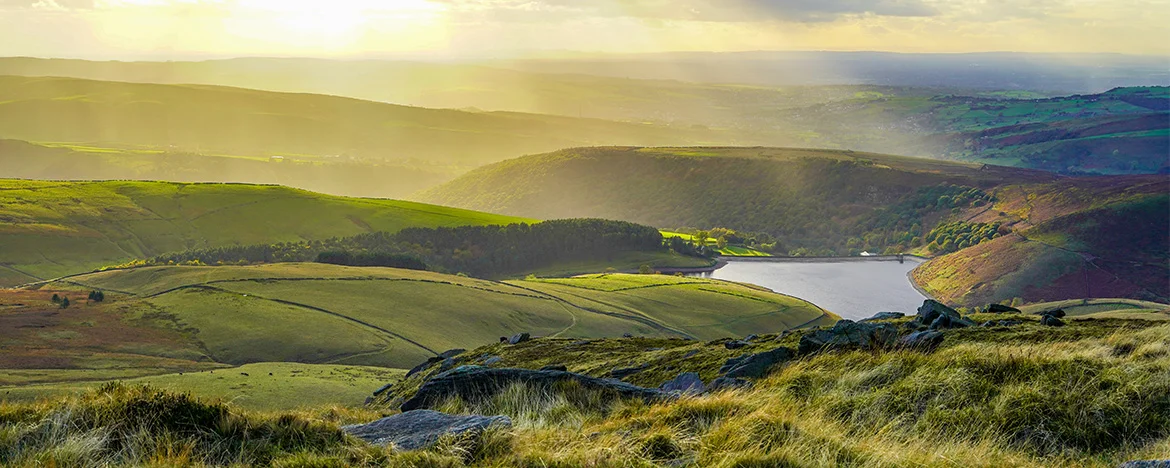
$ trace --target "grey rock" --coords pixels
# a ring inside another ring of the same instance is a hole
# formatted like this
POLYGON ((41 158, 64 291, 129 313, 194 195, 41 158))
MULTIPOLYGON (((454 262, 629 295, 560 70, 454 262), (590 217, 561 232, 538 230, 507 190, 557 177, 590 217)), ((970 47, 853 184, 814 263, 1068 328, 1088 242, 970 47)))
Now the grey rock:
POLYGON ((735 378, 759 378, 765 376, 770 368, 779 363, 789 361, 795 357, 795 352, 789 348, 781 347, 768 351, 729 359, 719 371, 724 377, 735 378))
POLYGON ((648 389, 617 380, 597 378, 571 372, 555 371, 544 371, 509 368, 490 368, 479 366, 461 366, 449 371, 441 373, 424 382, 415 395, 403 403, 399 408, 403 411, 428 408, 451 396, 458 396, 468 401, 488 397, 515 383, 524 383, 532 387, 550 389, 558 382, 575 381, 584 388, 608 393, 615 397, 638 398, 648 401, 653 401, 672 398, 671 394, 655 389, 648 389))
POLYGON ((567 371, 567 367, 564 365, 546 365, 538 370, 545 371, 553 370, 558 371, 567 371))
POLYGON ((728 377, 719 377, 712 381, 708 388, 708 392, 714 392, 723 390, 727 390, 743 388, 749 388, 753 385, 751 382, 743 379, 728 377))
POLYGON ((861 322, 867 322, 871 321, 884 320, 895 319, 905 317, 905 314, 900 312, 879 312, 871 317, 861 320, 861 322))
POLYGON ((1066 312, 1061 309, 1054 309, 1054 310, 1042 312, 1041 315, 1044 316, 1051 316, 1058 319, 1066 317, 1066 312))
POLYGON ((429 410, 414 410, 387 417, 366 424, 345 426, 341 428, 347 433, 375 445, 393 445, 396 449, 406 451, 422 449, 431 446, 443 435, 452 434, 478 433, 490 427, 509 427, 513 424, 507 416, 489 416, 471 415, 465 416, 451 415, 429 410))
POLYGON ((525 333, 520 333, 512 336, 508 341, 509 344, 514 345, 525 342, 530 341, 531 337, 530 333, 524 332, 525 333))
POLYGON ((937 301, 928 298, 917 310, 917 319, 921 324, 928 325, 932 324, 939 316, 944 315, 954 318, 961 318, 961 315, 955 310, 937 301))
POLYGON ((939 315, 930 325, 929 330, 940 330, 969 327, 975 325, 973 321, 960 317, 954 317, 947 315, 939 315))
POLYGON ((997 326, 1005 327, 1009 327, 1018 325, 1022 323, 1021 321, 1017 320, 1001 320, 997 322, 996 321, 997 326))
POLYGON ((1013 307, 1000 304, 993 304, 987 305, 986 312, 991 313, 1019 313, 1022 312, 1018 309, 1013 307))
POLYGON ((736 340, 734 341, 729 341, 724 343, 724 348, 731 350, 742 348, 752 344, 748 342, 741 340, 736 340))
POLYGON ((496 364, 502 361, 502 358, 499 356, 491 356, 486 358, 482 363, 486 366, 491 366, 496 364))
POLYGON ((938 347, 942 342, 944 338, 943 333, 936 331, 922 331, 909 334, 903 337, 899 340, 899 346, 903 348, 924 351, 932 351, 938 347))
POLYGON ((644 363, 636 366, 627 367, 623 368, 617 368, 613 369, 610 373, 611 377, 618 379, 622 379, 624 378, 642 371, 649 367, 649 364, 644 363))
POLYGON ((887 349, 892 347, 896 344, 899 334, 896 328, 893 324, 856 322, 848 320, 840 320, 830 329, 819 329, 803 333, 799 341, 798 354, 806 355, 822 351, 858 349, 887 349))
POLYGON ((691 350, 686 353, 681 359, 688 359, 697 355, 700 352, 697 350, 691 350))
POLYGON ((452 358, 445 358, 440 365, 439 370, 441 372, 449 370, 456 366, 456 361, 452 358))
POLYGON ((388 383, 373 392, 373 395, 376 396, 381 395, 381 394, 386 392, 394 386, 394 383, 388 383))
POLYGON ((752 342, 752 341, 757 339, 760 337, 756 334, 751 334, 747 336, 741 340, 747 342, 752 342))
POLYGON ((439 354, 438 357, 445 359, 452 358, 461 354, 467 350, 463 349, 460 349, 451 349, 439 354))
POLYGON ((993 327, 997 325, 997 321, 986 321, 980 325, 980 327, 985 328, 993 327))
POLYGON ((662 384, 659 389, 666 392, 675 392, 685 394, 702 394, 707 388, 697 373, 691 372, 687 372, 678 375, 677 377, 662 384))
POLYGON ((629 333, 625 333, 621 336, 624 338, 633 338, 634 336, 633 334, 629 333))
POLYGON ((1041 325, 1055 327, 1062 327, 1066 323, 1055 316, 1051 315, 1044 315, 1040 321, 1041 325))
POLYGON ((1119 468, 1170 468, 1170 459, 1165 459, 1163 460, 1141 460, 1129 461, 1119 465, 1119 468))

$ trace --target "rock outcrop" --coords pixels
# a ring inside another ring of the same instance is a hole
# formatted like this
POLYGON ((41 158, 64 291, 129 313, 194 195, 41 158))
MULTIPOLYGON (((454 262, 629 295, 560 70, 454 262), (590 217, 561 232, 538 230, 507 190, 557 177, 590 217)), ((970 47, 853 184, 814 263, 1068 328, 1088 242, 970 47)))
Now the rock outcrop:
POLYGON ((415 395, 401 405, 400 410, 405 411, 429 408, 446 398, 456 396, 471 400, 488 397, 515 383, 522 383, 535 387, 550 388, 557 383, 572 381, 587 389, 609 393, 616 397, 635 398, 651 401, 673 398, 671 394, 657 389, 649 389, 613 379, 602 379, 576 373, 553 370, 536 370, 509 368, 490 368, 479 366, 461 366, 449 371, 441 373, 424 382, 415 395))
POLYGON ((860 320, 860 322, 864 322, 895 319, 905 317, 905 314, 900 312, 879 312, 876 314, 868 318, 860 320))
POLYGON ((686 372, 680 374, 675 378, 664 383, 658 389, 666 392, 696 395, 706 392, 706 386, 701 379, 698 373, 692 372, 686 372))
POLYGON ((963 317, 957 311, 935 300, 927 299, 918 309, 915 321, 920 325, 928 326, 933 330, 957 328, 969 327, 977 325, 972 321, 963 317))
POLYGON ((1022 312, 1019 309, 1009 306, 998 304, 993 303, 988 305, 985 312, 992 313, 1018 313, 1022 312))
POLYGON ((903 337, 899 340, 899 346, 906 349, 910 349, 922 351, 932 351, 938 347, 943 341, 944 337, 943 333, 936 331, 923 331, 909 334, 903 337))
POLYGON ((525 332, 514 335, 508 339, 508 344, 514 345, 525 342, 530 341, 531 337, 530 333, 525 332))
POLYGON ((793 359, 796 353, 789 348, 780 347, 769 351, 728 359, 720 370, 721 376, 732 378, 759 378, 765 376, 767 372, 773 365, 793 359))
POLYGON ((383 418, 366 424, 345 426, 341 428, 347 433, 375 445, 393 445, 396 449, 407 451, 427 448, 432 445, 442 436, 448 434, 459 434, 478 433, 490 427, 509 427, 513 424, 507 416, 451 415, 429 410, 413 410, 383 418))
POLYGON ((855 322, 848 320, 841 320, 829 329, 812 330, 804 333, 800 338, 798 352, 802 356, 824 351, 859 349, 887 349, 893 347, 897 341, 899 336, 897 329, 893 325, 880 323, 855 322))

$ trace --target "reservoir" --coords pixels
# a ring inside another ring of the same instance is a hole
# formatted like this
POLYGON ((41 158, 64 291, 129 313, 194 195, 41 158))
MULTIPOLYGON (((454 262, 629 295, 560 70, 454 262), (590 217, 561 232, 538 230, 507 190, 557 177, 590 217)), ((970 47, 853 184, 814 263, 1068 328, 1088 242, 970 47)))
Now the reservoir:
POLYGON ((871 260, 856 258, 845 260, 819 260, 727 259, 727 265, 714 271, 695 275, 710 278, 749 283, 765 287, 780 293, 797 297, 809 301, 846 319, 860 320, 881 311, 893 311, 913 314, 926 298, 911 283, 907 274, 923 261, 912 257, 906 257, 904 264, 894 260, 871 260))

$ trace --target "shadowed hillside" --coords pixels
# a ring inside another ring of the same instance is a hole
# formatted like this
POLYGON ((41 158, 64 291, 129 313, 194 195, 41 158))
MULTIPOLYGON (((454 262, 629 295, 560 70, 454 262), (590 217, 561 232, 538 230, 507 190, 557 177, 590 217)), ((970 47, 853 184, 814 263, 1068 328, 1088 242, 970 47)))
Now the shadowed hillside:
POLYGON ((755 148, 583 148, 521 158, 486 167, 420 195, 426 201, 494 212, 541 217, 593 216, 628 220, 663 227, 688 226, 704 229, 721 227, 773 235, 781 247, 774 250, 795 255, 855 255, 859 252, 917 252, 936 255, 960 251, 921 267, 917 279, 930 292, 955 303, 970 304, 1022 297, 1031 300, 1056 300, 1083 296, 1085 280, 1093 282, 1104 297, 1116 296, 1160 300, 1170 296, 1163 234, 1170 223, 1170 210, 1158 209, 1158 196, 1170 192, 1164 175, 1064 178, 1035 171, 840 151, 755 148), (997 268, 974 268, 963 255, 974 255, 997 268))

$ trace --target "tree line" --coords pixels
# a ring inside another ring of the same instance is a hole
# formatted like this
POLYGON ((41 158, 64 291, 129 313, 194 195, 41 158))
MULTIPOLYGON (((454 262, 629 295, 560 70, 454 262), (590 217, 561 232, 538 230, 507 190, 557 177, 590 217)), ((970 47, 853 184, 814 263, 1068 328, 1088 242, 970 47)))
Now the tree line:
POLYGON ((666 242, 656 228, 627 222, 596 219, 563 219, 531 224, 521 223, 507 225, 424 228, 408 228, 395 233, 377 232, 324 240, 199 249, 162 255, 139 262, 134 265, 197 264, 211 265, 292 262, 316 262, 356 266, 383 266, 465 274, 481 277, 507 276, 564 262, 613 259, 630 252, 665 252, 674 247, 684 255, 709 256, 710 251, 685 242, 666 242))

